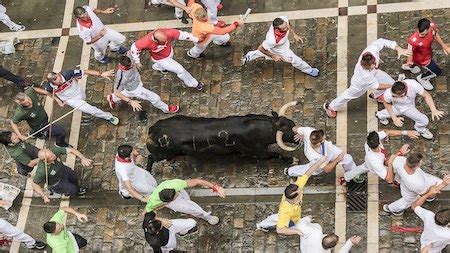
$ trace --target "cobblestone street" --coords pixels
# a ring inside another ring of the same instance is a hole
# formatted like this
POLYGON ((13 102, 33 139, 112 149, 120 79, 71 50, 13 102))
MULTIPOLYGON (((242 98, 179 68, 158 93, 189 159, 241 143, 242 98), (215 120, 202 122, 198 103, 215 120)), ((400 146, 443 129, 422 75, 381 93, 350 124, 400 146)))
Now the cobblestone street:
MULTIPOLYGON (((158 94, 164 102, 181 106, 178 114, 199 117, 224 117, 232 115, 262 114, 269 115, 287 102, 298 101, 286 114, 298 125, 323 129, 328 139, 353 156, 357 165, 364 162, 364 145, 367 133, 375 119, 365 95, 349 103, 344 113, 339 112, 338 119, 328 118, 322 108, 323 103, 336 97, 343 85, 349 85, 357 59, 371 35, 396 41, 403 47, 407 46, 406 40, 414 30, 419 19, 425 17, 438 23, 443 41, 450 43, 450 0, 408 2, 404 0, 298 0, 294 1, 228 0, 219 14, 229 24, 248 8, 253 8, 248 22, 231 34, 231 47, 221 47, 210 43, 203 59, 192 59, 185 54, 193 42, 174 41, 174 58, 196 78, 207 85, 200 91, 186 87, 174 73, 163 74, 153 69, 148 53, 140 54, 143 68, 140 72, 144 86, 158 94), (256 60, 241 66, 241 59, 248 51, 256 49, 263 40, 272 20, 279 15, 288 15, 291 25, 304 40, 304 44, 291 42, 291 49, 312 66, 321 70, 317 78, 306 75, 288 63, 256 60)), ((16 165, 4 148, 0 154, 0 181, 20 188, 22 192, 8 211, 0 209, 0 217, 14 224, 24 224, 22 229, 37 239, 46 239, 42 226, 65 203, 88 216, 88 223, 79 223, 74 215, 67 215, 66 226, 89 240, 84 252, 153 252, 144 237, 142 226, 144 204, 135 200, 123 200, 118 193, 118 180, 114 171, 114 157, 120 144, 136 145, 144 157, 149 155, 146 146, 148 129, 159 120, 171 117, 146 102, 141 103, 149 119, 140 122, 137 112, 124 103, 114 110, 109 108, 106 96, 112 92, 113 82, 103 78, 89 76, 86 82, 86 100, 91 104, 118 117, 120 121, 119 126, 83 113, 81 120, 75 116, 66 117, 58 123, 65 128, 70 143, 94 162, 85 169, 77 158, 74 169, 82 175, 81 184, 89 189, 85 197, 72 197, 68 200, 53 199, 46 205, 36 194, 31 198, 31 183, 16 172, 16 165)), ((152 173, 157 181, 176 178, 202 178, 219 184, 232 193, 224 199, 216 197, 211 191, 191 190, 193 201, 222 219, 218 225, 213 226, 197 218, 198 233, 178 238, 177 252, 300 252, 299 236, 286 236, 256 230, 256 223, 277 212, 282 193, 289 180, 282 170, 292 164, 285 159, 274 159, 259 161, 236 155, 201 159, 183 156, 154 163, 152 173)), ((29 78, 36 84, 41 84, 48 72, 87 67, 93 70, 105 71, 118 68, 118 55, 110 52, 111 62, 103 66, 94 59, 93 50, 87 54, 79 37, 72 11, 74 6, 89 4, 99 8, 116 7, 116 13, 109 15, 99 15, 103 22, 125 35, 127 47, 153 29, 164 26, 190 31, 189 27, 174 19, 172 7, 153 7, 140 0, 51 0, 31 1, 7 0, 2 3, 7 9, 7 15, 28 27, 24 32, 11 33, 7 26, 0 25, 0 38, 18 37, 21 42, 13 55, 0 55, 1 66, 18 75, 29 78)), ((382 208, 383 204, 392 202, 400 197, 399 189, 389 186, 382 179, 368 185, 367 190, 376 189, 375 209, 358 212, 346 211, 347 201, 346 187, 341 187, 337 181, 341 169, 335 172, 312 176, 306 187, 302 208, 302 217, 309 215, 322 226, 324 233, 343 231, 339 244, 353 235, 360 235, 363 241, 350 252, 420 252, 420 233, 392 231, 392 226, 415 228, 424 225, 410 208, 400 217, 389 215, 382 208), (367 224, 375 221, 375 229, 367 224), (374 245, 372 235, 377 239, 374 245)), ((389 153, 394 153, 405 143, 411 144, 411 150, 425 154, 423 170, 440 178, 449 173, 450 153, 449 58, 435 42, 433 58, 443 71, 442 75, 433 79, 434 90, 430 92, 438 108, 446 113, 441 121, 432 122, 430 110, 422 98, 418 98, 417 107, 430 118, 429 128, 434 135, 433 140, 412 140, 407 137, 393 137, 383 142, 389 153)), ((2 130, 11 130, 9 119, 14 115, 16 104, 13 100, 19 89, 6 79, 0 79, 0 126, 2 130)), ((414 80, 416 76, 399 68, 405 59, 398 60, 395 50, 383 49, 380 67, 395 79, 402 73, 414 80)), ((450 192, 448 188, 433 202, 423 206, 435 212, 450 207, 450 192)), ((271 148, 283 155, 299 158, 298 164, 308 163, 302 148, 290 153, 283 151, 275 143, 271 148)), ((54 102, 52 119, 58 118, 71 110, 70 106, 60 107, 54 102)), ((12 247, 0 246, 0 252, 33 252, 16 245, 12 247)), ((167 218, 190 217, 167 209, 157 214, 167 218)), ((390 120, 389 126, 377 125, 381 129, 398 129, 390 120)), ((404 129, 413 129, 413 121, 406 119, 404 129)), ((21 133, 29 132, 28 124, 20 124, 21 133)), ((144 169, 147 163, 145 158, 141 164, 144 169)), ((449 246, 442 252, 450 252, 449 246)))

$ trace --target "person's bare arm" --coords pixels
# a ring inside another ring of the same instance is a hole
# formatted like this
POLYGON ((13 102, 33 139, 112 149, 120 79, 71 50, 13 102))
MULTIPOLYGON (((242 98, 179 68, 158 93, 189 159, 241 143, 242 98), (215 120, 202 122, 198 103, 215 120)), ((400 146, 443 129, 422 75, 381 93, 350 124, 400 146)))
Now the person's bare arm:
POLYGON ((303 43, 303 40, 299 34, 297 34, 293 26, 289 23, 288 22, 289 27, 289 30, 292 34, 294 38, 295 42, 299 42, 303 43))
POLYGON ((38 164, 39 160, 39 158, 38 158, 31 160, 27 165, 27 166, 32 168, 38 164))
POLYGON ((96 14, 110 14, 114 13, 115 9, 111 7, 109 8, 101 10, 103 9, 101 9, 95 8, 97 9, 93 9, 93 12, 96 14))
POLYGON ((10 124, 13 131, 18 137, 20 139, 23 141, 25 141, 27 138, 27 136, 24 136, 20 131, 18 126, 11 120, 10 119, 10 124))
POLYGON ((44 89, 37 87, 33 87, 34 90, 39 94, 45 95, 50 97, 51 98, 52 98, 57 102, 59 106, 63 107, 65 103, 56 96, 52 96, 54 95, 50 92, 44 89))
POLYGON ((407 136, 414 139, 418 138, 420 135, 417 131, 409 130, 400 130, 388 129, 384 129, 386 130, 382 130, 387 134, 387 136, 391 137, 398 136, 407 136))
POLYGON ((125 186, 131 195, 133 197, 143 202, 147 202, 147 200, 145 196, 140 194, 140 193, 135 190, 131 184, 132 183, 128 180, 127 180, 125 181, 124 182, 125 186))
POLYGON ((76 149, 72 148, 67 148, 67 154, 69 154, 69 153, 74 155, 80 159, 83 166, 86 167, 90 165, 92 161, 84 156, 81 152, 76 149))
POLYGON ((189 14, 191 11, 191 10, 188 6, 181 4, 176 0, 168 0, 168 4, 169 3, 173 6, 179 8, 183 10, 187 13, 189 14))
POLYGON ((61 209, 65 211, 63 212, 69 213, 75 215, 80 222, 84 222, 87 221, 87 216, 84 214, 82 214, 73 209, 74 208, 68 207, 64 207, 61 209))
POLYGON ((439 120, 444 116, 444 112, 442 111, 437 110, 433 99, 429 92, 425 91, 420 95, 422 96, 429 107, 431 111, 432 117, 433 122, 435 119, 439 120))
POLYGON ((267 50, 261 45, 258 48, 258 50, 262 52, 264 54, 270 57, 275 61, 279 61, 281 60, 281 56, 277 54, 275 54, 267 50))
POLYGON ((44 201, 44 203, 49 203, 50 201, 48 197, 43 190, 41 186, 33 182, 32 183, 32 187, 35 192, 40 196, 41 196, 44 201))
POLYGON ((385 108, 391 117, 394 123, 397 127, 399 127, 403 126, 403 118, 399 117, 396 116, 393 110, 393 106, 391 104, 384 101, 383 100, 383 104, 385 108))
POLYGON ((448 55, 450 52, 450 47, 443 41, 438 32, 436 32, 434 36, 436 41, 440 44, 445 54, 448 55))
POLYGON ((101 32, 93 37, 90 38, 92 39, 88 42, 85 43, 88 45, 90 45, 96 42, 101 39, 105 34, 106 36, 107 31, 106 28, 104 28, 100 31, 101 32))
POLYGON ((302 235, 302 233, 298 230, 294 228, 290 228, 282 227, 284 228, 277 227, 276 230, 277 234, 290 235, 302 235))
POLYGON ((84 70, 84 74, 89 75, 96 76, 100 76, 109 79, 109 77, 113 77, 115 75, 114 73, 114 69, 108 70, 104 72, 101 72, 96 70, 92 70, 86 69, 88 70, 84 70))
POLYGON ((326 156, 322 156, 317 162, 312 165, 311 166, 306 172, 305 175, 311 176, 316 170, 320 168, 321 165, 325 162, 327 158, 326 156))
POLYGON ((421 206, 425 203, 426 200, 432 196, 433 196, 440 193, 440 189, 439 191, 436 186, 431 186, 425 194, 423 195, 418 199, 411 205, 411 209, 414 210, 416 207, 421 206))
POLYGON ((385 90, 391 87, 392 85, 385 83, 380 83, 377 89, 378 90, 385 90))
POLYGON ((122 100, 126 102, 128 104, 133 108, 133 111, 140 111, 142 109, 141 102, 127 97, 120 92, 122 91, 116 90, 115 89, 114 94, 122 100))
POLYGON ((222 187, 217 184, 214 184, 205 180, 198 178, 196 179, 190 179, 186 180, 188 187, 194 187, 199 185, 204 187, 213 189, 213 191, 217 192, 218 195, 223 198, 225 197, 225 191, 222 187))
POLYGON ((333 160, 326 165, 325 166, 323 169, 324 172, 329 173, 333 171, 336 167, 339 162, 342 161, 345 154, 346 153, 341 152, 341 154, 333 160))

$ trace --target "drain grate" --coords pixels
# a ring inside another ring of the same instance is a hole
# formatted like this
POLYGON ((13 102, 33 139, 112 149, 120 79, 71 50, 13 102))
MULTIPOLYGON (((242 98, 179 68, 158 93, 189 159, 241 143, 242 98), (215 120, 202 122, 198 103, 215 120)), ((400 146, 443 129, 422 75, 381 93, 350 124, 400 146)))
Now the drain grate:
POLYGON ((347 211, 350 212, 366 212, 367 210, 367 180, 366 180, 362 183, 356 183, 353 181, 347 183, 347 211))

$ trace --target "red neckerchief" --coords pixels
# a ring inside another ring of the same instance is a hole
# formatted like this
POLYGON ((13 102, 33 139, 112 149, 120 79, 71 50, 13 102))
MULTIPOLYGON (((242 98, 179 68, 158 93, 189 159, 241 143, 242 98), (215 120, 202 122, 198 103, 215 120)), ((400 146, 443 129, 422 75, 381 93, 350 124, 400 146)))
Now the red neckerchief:
POLYGON ((116 155, 116 157, 115 157, 117 161, 124 163, 130 163, 133 161, 125 159, 120 157, 121 156, 116 155))
POLYGON ((274 27, 274 32, 276 43, 277 43, 286 36, 287 32, 288 31, 281 31, 275 28, 274 27))
POLYGON ((77 19, 77 20, 81 26, 89 28, 91 28, 91 27, 93 23, 91 18, 89 16, 87 20, 77 19))
POLYGON ((119 63, 118 65, 118 69, 123 70, 121 71, 126 71, 130 69, 131 69, 131 67, 127 67, 119 63))
POLYGON ((385 158, 384 159, 384 163, 387 167, 388 157, 388 152, 384 147, 380 147, 380 150, 382 154, 383 154, 385 158))

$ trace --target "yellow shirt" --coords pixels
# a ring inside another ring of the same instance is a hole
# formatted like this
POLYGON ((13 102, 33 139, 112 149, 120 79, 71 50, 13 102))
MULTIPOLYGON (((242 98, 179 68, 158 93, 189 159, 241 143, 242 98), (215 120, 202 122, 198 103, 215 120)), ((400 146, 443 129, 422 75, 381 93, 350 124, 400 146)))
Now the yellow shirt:
MULTIPOLYGON (((286 200, 286 199, 283 193, 283 196, 279 206, 278 216, 277 227, 282 228, 288 228, 289 226, 289 222, 291 221, 295 223, 296 223, 300 220, 301 216, 301 204, 292 204, 286 200)), ((299 188, 303 189, 309 178, 309 176, 307 175, 303 175, 297 179, 296 183, 295 183, 299 188)))

